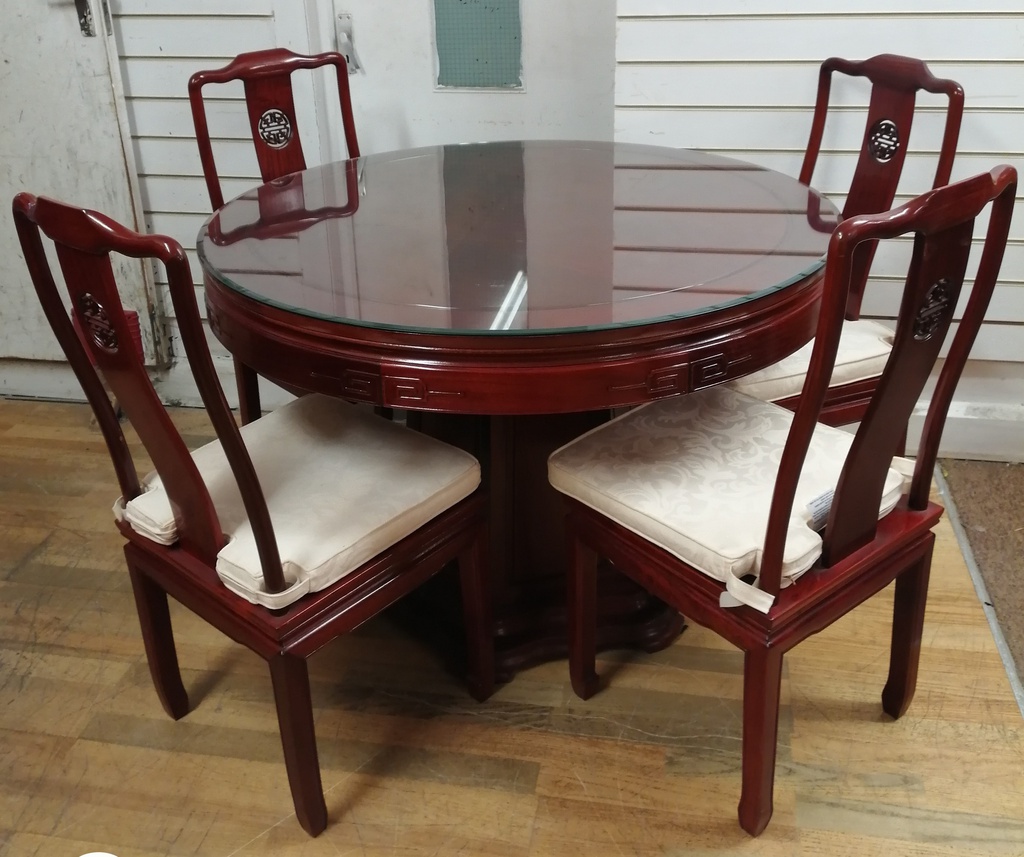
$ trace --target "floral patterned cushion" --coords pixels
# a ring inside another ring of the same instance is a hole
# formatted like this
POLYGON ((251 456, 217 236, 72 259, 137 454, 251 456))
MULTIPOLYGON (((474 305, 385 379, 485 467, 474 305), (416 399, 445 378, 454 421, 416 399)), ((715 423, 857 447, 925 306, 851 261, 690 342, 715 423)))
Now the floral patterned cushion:
MULTIPOLYGON (((288 589, 280 593, 266 592, 253 534, 237 487, 218 440, 195 451, 192 456, 204 478, 228 542, 218 555, 216 571, 226 586, 247 600, 272 608, 283 607, 309 592, 327 587, 473 492, 480 481, 479 462, 470 454, 381 418, 363 408, 318 394, 301 397, 240 429, 261 483, 272 519, 288 589)), ((152 473, 145 479, 144 492, 125 505, 119 498, 113 510, 137 532, 164 545, 177 540, 174 516, 160 477, 152 473)))
MULTIPOLYGON (((710 576, 725 583, 724 605, 743 603, 767 613, 774 598, 741 578, 758 575, 771 498, 781 455, 792 422, 793 412, 722 386, 687 395, 660 400, 627 412, 564 446, 549 456, 549 481, 557 489, 642 536, 710 576)), ((820 424, 815 430, 795 498, 784 555, 784 586, 789 584, 814 565, 821 552, 822 539, 815 528, 823 526, 830 498, 853 439, 852 433, 820 424)), ((912 472, 912 462, 896 458, 885 482, 879 517, 889 513, 902 494, 904 477, 912 472)))
MULTIPOLYGON (((892 348, 894 331, 874 321, 861 319, 844 323, 839 349, 831 381, 832 387, 878 376, 882 373, 892 348)), ((730 383, 731 388, 767 401, 777 400, 800 394, 809 365, 813 344, 813 340, 794 353, 772 365, 730 383)))

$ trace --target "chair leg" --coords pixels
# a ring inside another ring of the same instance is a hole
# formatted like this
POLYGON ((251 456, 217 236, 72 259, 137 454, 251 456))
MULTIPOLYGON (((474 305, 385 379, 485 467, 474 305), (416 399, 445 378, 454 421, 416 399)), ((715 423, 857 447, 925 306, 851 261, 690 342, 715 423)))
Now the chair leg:
POLYGON ((494 692, 495 680, 495 646, 492 597, 486 559, 486 538, 482 527, 470 546, 461 552, 458 558, 464 624, 465 628, 470 692, 475 699, 482 702, 494 692))
POLYGON ((258 375, 252 368, 241 362, 238 358, 234 358, 234 366, 239 403, 239 410, 242 423, 247 424, 259 419, 261 415, 261 409, 259 383, 258 375))
POLYGON ((302 658, 280 652, 269 659, 269 663, 287 774, 297 817, 303 829, 312 836, 316 836, 326 828, 327 815, 319 767, 307 663, 302 658))
POLYGON ((569 559, 567 577, 567 614, 570 678, 573 689, 577 696, 586 701, 599 690, 599 679, 596 672, 596 646, 597 556, 578 536, 570 531, 569 540, 569 559))
POLYGON ((773 811, 773 793, 777 746, 778 719, 783 653, 775 648, 763 648, 745 652, 743 700, 742 768, 742 790, 738 813, 741 827, 753 836, 759 835, 767 826, 773 811))
POLYGON ((903 715, 912 701, 916 688, 934 538, 932 535, 925 553, 915 564, 896 578, 889 674, 882 695, 883 710, 895 719, 903 715))
POLYGON ((129 571, 149 669, 156 692, 164 710, 175 721, 189 712, 188 697, 181 680, 169 611, 167 596, 164 590, 129 562, 129 571))

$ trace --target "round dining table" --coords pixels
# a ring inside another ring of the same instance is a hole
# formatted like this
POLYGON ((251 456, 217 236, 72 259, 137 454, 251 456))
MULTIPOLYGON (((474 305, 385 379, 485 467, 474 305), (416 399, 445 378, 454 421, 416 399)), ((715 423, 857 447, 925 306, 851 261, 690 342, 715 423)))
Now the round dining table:
MULTIPOLYGON (((534 140, 434 146, 373 155, 317 166, 261 185, 225 204, 205 224, 197 238, 210 328, 236 359, 243 420, 259 414, 257 374, 296 392, 315 391, 391 410, 417 427, 470 450, 480 459, 490 503, 490 551, 499 669, 506 678, 528 664, 565 655, 565 551, 560 500, 546 481, 546 460, 551 451, 621 409, 722 383, 761 369, 798 349, 814 335, 827 245, 839 218, 832 202, 785 174, 706 152, 624 143, 534 140)), ((681 618, 607 567, 601 579, 599 646, 656 649, 669 643, 683 627, 681 618)), ((431 609, 415 611, 438 624, 458 615, 457 597, 440 580, 431 609)))

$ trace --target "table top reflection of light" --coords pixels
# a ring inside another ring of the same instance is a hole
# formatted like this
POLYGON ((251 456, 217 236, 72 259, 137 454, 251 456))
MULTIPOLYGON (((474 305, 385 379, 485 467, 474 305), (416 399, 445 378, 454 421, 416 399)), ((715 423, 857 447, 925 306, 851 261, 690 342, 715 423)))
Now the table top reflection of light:
POLYGON ((491 330, 510 330, 523 304, 527 294, 528 284, 527 278, 524 271, 518 271, 509 288, 490 327, 491 330))

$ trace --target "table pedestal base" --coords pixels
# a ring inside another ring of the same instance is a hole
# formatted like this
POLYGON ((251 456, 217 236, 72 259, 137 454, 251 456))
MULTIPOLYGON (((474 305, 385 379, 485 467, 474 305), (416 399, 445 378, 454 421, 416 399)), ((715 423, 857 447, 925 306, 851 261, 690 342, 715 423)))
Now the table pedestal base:
MULTIPOLYGON (((568 658, 568 636, 565 603, 565 582, 562 578, 546 593, 539 587, 496 617, 496 658, 498 680, 507 681, 519 671, 542 662, 568 658)), ((599 578, 597 649, 602 651, 612 649, 633 649, 654 653, 672 643, 684 629, 684 618, 661 601, 640 588, 608 564, 600 569, 599 578)))
MULTIPOLYGON (((481 461, 485 488, 491 497, 490 560, 495 611, 498 680, 506 680, 525 667, 567 656, 566 597, 566 543, 561 496, 547 482, 547 456, 558 447, 609 418, 608 411, 596 413, 534 416, 463 416, 439 414, 417 415, 410 421, 424 431, 470 451, 481 461)), ((598 649, 631 648, 654 652, 670 644, 685 627, 682 616, 605 563, 598 577, 598 649)), ((443 575, 434 586, 424 587, 423 596, 430 604, 425 616, 452 615, 451 606, 460 602, 443 575)))

